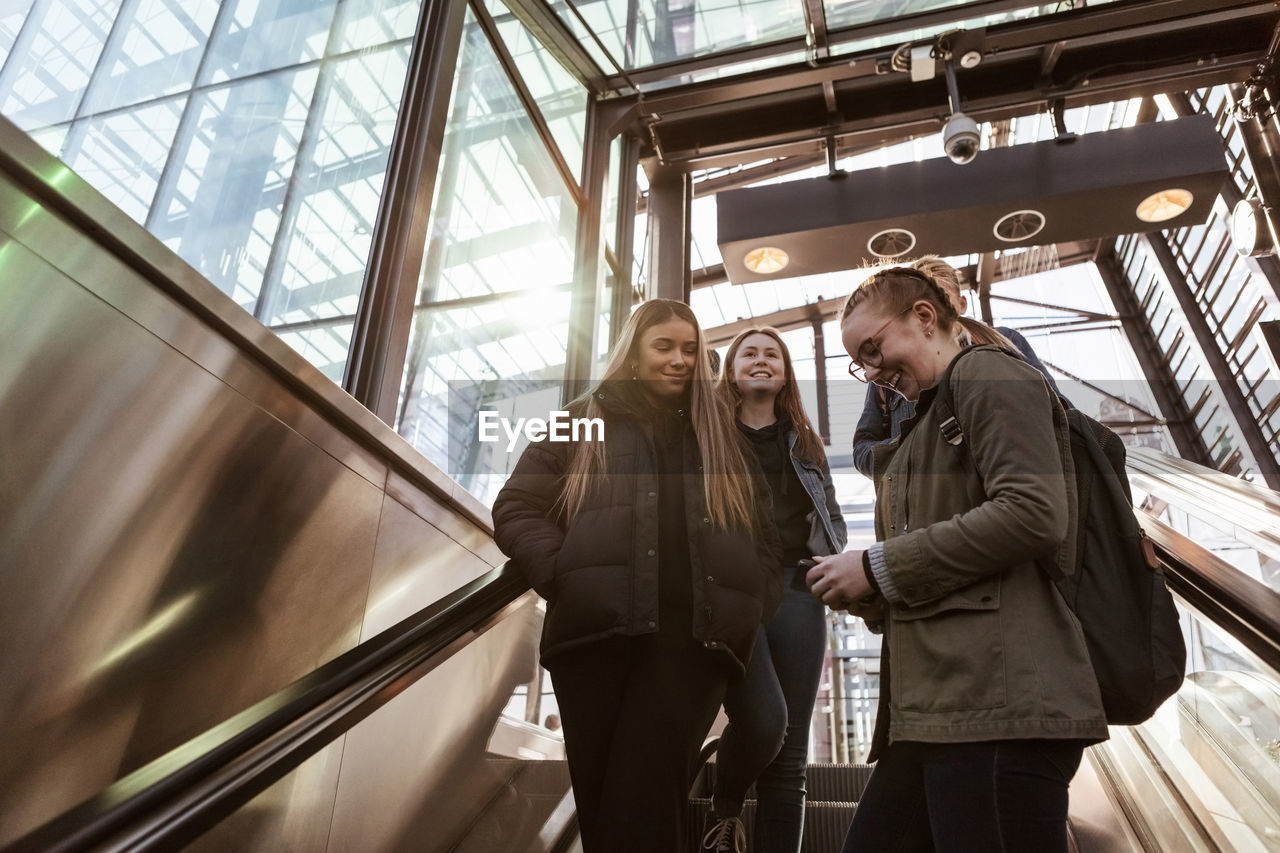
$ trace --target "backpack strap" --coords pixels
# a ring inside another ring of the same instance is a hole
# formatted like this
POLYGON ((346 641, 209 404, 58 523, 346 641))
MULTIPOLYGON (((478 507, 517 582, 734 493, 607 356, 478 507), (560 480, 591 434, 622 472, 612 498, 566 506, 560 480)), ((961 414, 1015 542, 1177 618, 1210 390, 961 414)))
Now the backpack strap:
MULTIPOLYGON (((952 371, 963 356, 978 350, 994 350, 1026 362, 1021 354, 997 345, 982 345, 967 348, 949 364, 938 384, 938 388, 931 405, 937 409, 938 428, 946 441, 951 445, 960 446, 964 440, 963 428, 955 414, 953 402, 952 371)), ((1036 562, 1051 579, 1058 581, 1066 577, 1068 573, 1053 559, 1041 559, 1036 562)), ((1055 392, 1051 386, 1047 386, 1051 396, 1056 396, 1064 410, 1071 408, 1065 398, 1055 392)), ((1123 500, 1123 496, 1116 487, 1111 498, 1123 500)), ((1100 449, 1090 445, 1090 451, 1101 457, 1100 449)), ((1068 417, 1065 424, 1068 433, 1073 429, 1068 417)), ((1082 533, 1085 520, 1077 519, 1082 533)), ((1107 465, 1104 456, 1101 461, 1107 465)))
POLYGON ((964 442, 964 431, 955 414, 953 403, 952 372, 961 359, 971 353, 978 351, 999 351, 1023 360, 1021 356, 1003 347, 995 345, 980 345, 966 348, 948 365, 937 385, 937 390, 931 405, 938 412, 938 427, 944 438, 950 445, 959 446, 964 442))

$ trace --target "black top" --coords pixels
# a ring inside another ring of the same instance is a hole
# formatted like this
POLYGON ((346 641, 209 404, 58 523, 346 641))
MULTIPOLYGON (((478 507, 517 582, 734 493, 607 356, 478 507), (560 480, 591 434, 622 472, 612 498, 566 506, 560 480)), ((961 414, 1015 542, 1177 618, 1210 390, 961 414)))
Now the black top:
POLYGON ((808 514, 813 511, 813 503, 796 473, 787 442, 787 434, 791 426, 790 418, 784 416, 774 423, 759 429, 752 428, 738 421, 738 428, 748 439, 759 460, 772 494, 774 519, 782 548, 784 565, 794 565, 801 559, 810 557, 808 542, 811 526, 808 514))
POLYGON ((688 637, 693 617, 690 549, 684 489, 687 472, 683 471, 684 441, 693 440, 691 424, 686 410, 654 409, 652 419, 656 469, 658 477, 658 567, 659 635, 688 637))

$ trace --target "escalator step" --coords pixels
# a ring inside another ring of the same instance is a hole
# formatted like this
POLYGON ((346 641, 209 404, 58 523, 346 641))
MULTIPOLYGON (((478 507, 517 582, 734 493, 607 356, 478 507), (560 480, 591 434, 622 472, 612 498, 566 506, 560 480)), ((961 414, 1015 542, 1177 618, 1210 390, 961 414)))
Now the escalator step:
MULTIPOLYGON (((806 789, 811 800, 829 802, 852 802, 860 798, 872 770, 871 765, 855 764, 814 763, 806 767, 806 789)), ((691 794, 696 797, 710 797, 713 789, 716 767, 714 761, 708 763, 696 779, 691 794)), ((754 785, 747 793, 747 799, 755 799, 754 785)))
MULTIPOLYGON (((829 853, 840 849, 857 803, 844 802, 808 801, 806 805, 802 847, 802 853, 829 853)), ((705 798, 690 799, 688 850, 701 850, 702 837, 706 818, 711 809, 710 800, 705 798)), ((742 816, 746 829, 749 848, 752 843, 755 801, 748 801, 744 806, 742 816)))

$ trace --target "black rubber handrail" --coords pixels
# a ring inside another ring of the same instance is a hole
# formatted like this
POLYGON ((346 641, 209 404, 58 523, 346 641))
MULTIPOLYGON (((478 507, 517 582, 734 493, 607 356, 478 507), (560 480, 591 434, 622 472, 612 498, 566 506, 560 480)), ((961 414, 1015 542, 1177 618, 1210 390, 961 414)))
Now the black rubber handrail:
POLYGON ((1166 572, 1168 587, 1192 607, 1238 640, 1274 671, 1280 672, 1280 594, 1152 516, 1139 512, 1140 523, 1153 543, 1166 572))
POLYGON ((529 587, 521 575, 507 567, 495 569, 316 670, 222 724, 112 784, 102 792, 3 848, 6 853, 89 851, 107 849, 173 849, 189 842, 275 783, 511 612, 529 587))

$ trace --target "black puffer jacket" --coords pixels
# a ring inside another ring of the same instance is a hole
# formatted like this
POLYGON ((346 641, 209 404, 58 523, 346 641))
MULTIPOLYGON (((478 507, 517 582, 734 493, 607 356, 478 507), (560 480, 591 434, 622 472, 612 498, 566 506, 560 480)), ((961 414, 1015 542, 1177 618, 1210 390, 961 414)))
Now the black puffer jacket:
MULTIPOLYGON (((626 382, 596 391, 596 399, 605 410, 606 476, 598 477, 579 514, 566 525, 554 515, 574 443, 541 441, 529 445, 493 505, 495 540, 548 604, 541 649, 543 662, 552 661, 560 652, 611 636, 656 633, 660 626, 659 598, 658 479, 651 422, 643 414, 644 401, 630 398, 626 382)), ((732 668, 744 669, 760 623, 774 612, 781 598, 780 556, 767 490, 753 453, 745 452, 749 466, 756 466, 758 536, 715 528, 706 512, 701 476, 682 477, 688 540, 693 619, 689 629, 694 639, 710 649, 724 653, 732 668)), ((703 471, 695 439, 685 418, 684 471, 703 471)))

